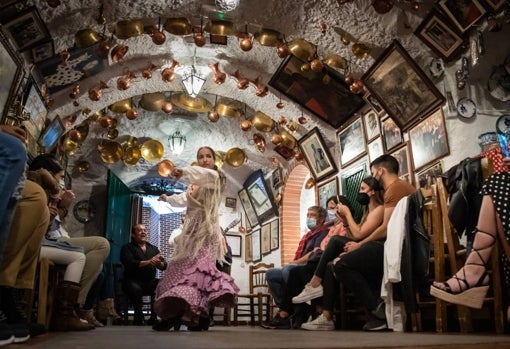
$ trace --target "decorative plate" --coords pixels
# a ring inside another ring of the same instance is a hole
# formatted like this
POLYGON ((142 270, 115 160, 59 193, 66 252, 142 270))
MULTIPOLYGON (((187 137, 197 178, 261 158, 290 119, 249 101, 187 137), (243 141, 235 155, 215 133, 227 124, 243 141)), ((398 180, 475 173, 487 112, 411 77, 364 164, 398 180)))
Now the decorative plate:
POLYGON ((465 97, 460 99, 457 103, 457 109, 458 115, 464 118, 468 119, 472 118, 476 116, 476 105, 474 101, 468 98, 465 97))
POLYGON ((444 73, 445 69, 443 61, 439 58, 436 58, 431 60, 431 62, 429 66, 429 71, 432 77, 436 78, 440 78, 444 73))
POLYGON ((74 217, 81 223, 87 223, 91 221, 95 218, 96 210, 95 205, 91 202, 88 200, 83 200, 78 202, 74 205, 73 212, 74 217))

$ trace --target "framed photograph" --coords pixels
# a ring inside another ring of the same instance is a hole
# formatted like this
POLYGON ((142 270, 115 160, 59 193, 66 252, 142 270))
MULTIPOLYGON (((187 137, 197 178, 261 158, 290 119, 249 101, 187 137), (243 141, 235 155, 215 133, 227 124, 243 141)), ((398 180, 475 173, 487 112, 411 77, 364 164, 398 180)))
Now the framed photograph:
POLYGON ((447 21, 438 12, 433 10, 425 18, 415 31, 415 35, 419 38, 435 53, 442 57, 446 61, 454 58, 459 51, 463 42, 463 38, 454 29, 449 26, 447 21))
POLYGON ((383 142, 381 137, 378 137, 368 144, 368 152, 369 162, 373 161, 375 159, 380 156, 384 154, 383 142))
POLYGON ((245 235, 245 262, 248 263, 252 262, 252 254, 253 256, 252 247, 252 233, 245 235))
POLYGON ((365 128, 366 141, 369 142, 374 139, 378 136, 380 135, 379 118, 377 114, 373 109, 369 109, 364 115, 363 117, 363 121, 365 128))
POLYGON ((369 165, 368 161, 363 161, 359 163, 352 166, 348 169, 342 171, 341 176, 341 191, 342 195, 346 197, 349 201, 353 209, 353 214, 354 220, 358 222, 361 218, 363 213, 363 209, 362 205, 357 202, 357 197, 361 183, 364 178, 369 175, 369 165))
POLYGON ((40 44, 39 44, 31 49, 31 58, 34 63, 38 63, 54 56, 55 54, 54 43, 52 39, 51 39, 47 41, 40 44))
POLYGON ((341 155, 340 158, 340 164, 342 168, 343 168, 354 162, 361 157, 366 154, 366 146, 364 133, 361 118, 357 117, 359 118, 356 119, 342 130, 338 132, 338 137, 340 148, 341 155))
POLYGON ((0 0, 0 24, 4 24, 9 21, 13 18, 20 12, 27 8, 27 0, 0 0))
POLYGON ((232 208, 234 208, 235 209, 237 205, 237 199, 235 198, 230 197, 226 197, 225 200, 225 207, 232 208))
POLYGON ((278 207, 277 207, 271 190, 267 184, 264 177, 263 171, 260 169, 255 171, 247 178, 243 184, 243 187, 246 188, 248 196, 251 202, 259 223, 259 225, 278 214, 278 207))
POLYGON ((279 219, 276 219, 270 222, 270 245, 271 251, 277 250, 279 247, 279 219))
POLYGON ((24 112, 30 116, 29 120, 24 121, 23 124, 29 133, 31 133, 35 139, 38 139, 45 124, 48 113, 48 110, 45 101, 38 88, 36 84, 31 80, 28 81, 25 94, 23 101, 24 107, 24 112))
POLYGON ((488 10, 495 13, 496 12, 498 12, 504 8, 504 6, 507 2, 507 0, 482 0, 488 10))
POLYGON ((35 6, 27 9, 18 14, 11 20, 7 22, 2 26, 8 38, 13 41, 20 52, 31 47, 43 41, 46 41, 51 38, 50 34, 43 21, 36 7, 35 6))
POLYGON ((327 181, 320 183, 316 186, 317 201, 317 205, 322 206, 320 207, 327 208, 326 204, 328 199, 334 196, 339 195, 339 190, 338 177, 335 176, 327 181))
POLYGON ((405 142, 403 146, 393 151, 390 155, 396 158, 399 164, 399 171, 398 176, 402 179, 407 181, 411 184, 413 184, 413 179, 411 175, 412 169, 412 163, 410 153, 410 147, 409 142, 405 142))
POLYGON ((267 223, 263 225, 262 225, 260 230, 261 234, 261 253, 262 255, 266 255, 270 253, 271 251, 271 239, 270 235, 271 231, 270 226, 270 222, 267 223))
POLYGON ((406 51, 398 41, 394 40, 392 44, 388 47, 362 77, 363 82, 369 91, 381 104, 386 112, 395 122, 402 132, 406 131, 444 103, 444 97, 427 76, 406 51))
POLYGON ((260 261, 262 259, 261 248, 261 229, 256 229, 250 234, 251 236, 251 250, 252 254, 251 258, 251 262, 255 263, 260 261))
POLYGON ((486 11, 484 7, 476 0, 440 0, 439 5, 440 7, 458 28, 462 33, 463 33, 475 23, 484 15, 486 11))
POLYGON ((239 235, 234 235, 226 234, 225 236, 227 244, 230 246, 232 252, 232 256, 235 257, 241 257, 242 245, 242 237, 239 235))
POLYGON ((439 161, 427 167, 416 174, 416 183, 418 188, 429 188, 433 184, 435 184, 437 178, 443 174, 443 168, 442 163, 443 162, 439 161))
POLYGON ((379 116, 383 115, 385 112, 385 111, 378 100, 373 96, 369 93, 366 93, 363 97, 363 98, 366 102, 376 113, 379 116))
POLYGON ((410 130, 409 135, 412 150, 414 167, 417 171, 420 169, 434 161, 449 154, 449 146, 444 117, 442 108, 439 108, 436 112, 423 121, 414 128, 410 130))
POLYGON ((23 78, 23 65, 20 57, 15 52, 1 31, 0 32, 0 81, 3 81, 0 85, 0 119, 2 119, 7 115, 9 108, 13 101, 17 90, 23 78))
POLYGON ((47 153, 51 152, 57 144, 59 139, 65 132, 65 127, 58 114, 49 124, 46 128, 42 133, 38 139, 38 144, 42 147, 44 152, 47 153))
POLYGON ((316 72, 310 69, 304 71, 300 68, 306 63, 302 61, 294 55, 289 55, 282 63, 276 72, 269 81, 269 85, 331 125, 335 128, 337 128, 344 124, 354 113, 362 107, 365 103, 361 96, 351 93, 348 86, 341 75, 333 69, 326 66, 321 72, 316 72))
POLYGON ((253 207, 249 197, 248 194, 247 190, 244 188, 237 193, 239 197, 247 218, 248 224, 252 227, 258 225, 258 220, 257 215, 253 207))
POLYGON ((320 133, 318 128, 316 127, 298 140, 298 145, 309 166, 311 172, 316 181, 317 182, 335 173, 337 173, 338 169, 330 154, 320 133))
POLYGON ((384 143, 384 148, 386 152, 391 150, 403 142, 403 136, 401 131, 394 121, 391 117, 387 117, 381 121, 382 127, 382 135, 384 143))
POLYGON ((283 145, 279 145, 274 147, 274 150, 287 161, 291 160, 294 156, 294 154, 293 150, 283 145))

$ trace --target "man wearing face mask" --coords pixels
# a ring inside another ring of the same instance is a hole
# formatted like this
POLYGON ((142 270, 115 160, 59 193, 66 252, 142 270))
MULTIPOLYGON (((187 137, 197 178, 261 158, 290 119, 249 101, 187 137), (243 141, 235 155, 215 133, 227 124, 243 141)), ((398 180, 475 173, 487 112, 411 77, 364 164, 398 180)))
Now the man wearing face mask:
POLYGON ((296 252, 294 261, 290 264, 286 265, 281 268, 271 268, 266 273, 266 277, 270 291, 276 303, 280 310, 272 320, 262 326, 266 328, 273 328, 286 329, 290 328, 290 317, 293 313, 291 301, 289 307, 283 303, 286 298, 286 288, 289 277, 290 270, 297 266, 306 264, 309 258, 315 250, 319 249, 322 241, 328 233, 329 230, 326 225, 327 212, 325 208, 318 206, 310 206, 307 212, 307 227, 309 230, 301 239, 296 252))

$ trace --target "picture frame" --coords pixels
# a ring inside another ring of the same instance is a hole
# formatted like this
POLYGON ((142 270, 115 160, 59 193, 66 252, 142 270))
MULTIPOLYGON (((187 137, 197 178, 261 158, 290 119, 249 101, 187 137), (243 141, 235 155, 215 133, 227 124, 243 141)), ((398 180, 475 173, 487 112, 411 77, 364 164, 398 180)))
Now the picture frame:
POLYGON ((232 257, 241 257, 242 245, 242 236, 239 235, 227 234, 226 233, 225 238, 227 243, 230 247, 232 252, 232 257))
POLYGON ((0 118, 3 123, 14 100, 16 92, 24 76, 24 73, 22 61, 8 41, 5 35, 0 31, 0 65, 3 69, 0 69, 0 81, 2 81, 0 88, 0 118))
POLYGON ((238 192, 239 197, 245 213, 247 221, 251 228, 259 224, 258 220, 257 215, 254 208, 253 207, 245 187, 238 192))
POLYGON ((340 160, 339 160, 341 168, 347 167, 348 166, 366 154, 366 146, 364 132, 361 118, 358 117, 342 130, 337 133, 337 138, 339 142, 340 152, 340 160))
POLYGON ((318 128, 315 127, 301 138, 298 141, 298 145, 303 155, 316 182, 318 182, 327 177, 338 172, 338 169, 329 151, 328 147, 326 147, 324 140, 318 128))
POLYGON ((42 148, 45 153, 48 153, 52 151, 58 143, 59 138, 63 135, 65 131, 65 126, 58 115, 54 117, 54 118, 44 130, 41 134, 37 141, 38 145, 42 148))
POLYGON ((235 198, 230 197, 226 197, 225 200, 225 207, 229 208, 233 208, 235 209, 237 205, 237 199, 235 198))
POLYGON ((374 96, 367 92, 363 97, 363 98, 367 104, 371 109, 375 111, 378 116, 385 114, 385 110, 384 109, 380 103, 374 96))
POLYGON ((384 154, 383 142, 381 137, 378 137, 375 139, 367 145, 368 150, 368 154, 369 162, 371 162, 377 158, 378 157, 384 154))
POLYGON ((438 11, 432 10, 425 18, 416 29, 414 33, 420 39, 435 53, 437 54, 446 61, 448 61, 456 57, 460 50, 464 40, 460 34, 453 28, 451 28, 447 21, 438 11))
POLYGON ((31 55, 30 56, 32 60, 34 63, 38 63, 55 56, 54 41, 51 39, 39 44, 31 49, 30 51, 31 55))
POLYGON ((482 0, 483 3, 488 10, 494 13, 496 13, 502 10, 507 2, 507 0, 482 0))
POLYGON ((380 131, 379 120, 378 114, 373 109, 369 109, 363 116, 363 122, 365 129, 365 134, 367 143, 371 141, 380 135, 380 131))
POLYGON ((275 146, 274 149, 281 157, 288 161, 294 158, 294 154, 293 150, 283 145, 277 145, 279 146, 275 146))
POLYGON ((388 152, 392 150, 403 142, 403 137, 402 133, 400 129, 391 117, 387 117, 381 120, 383 141, 385 151, 388 152))
POLYGON ((437 178, 443 174, 443 166, 441 160, 426 167, 420 171, 416 173, 416 188, 428 188, 435 183, 437 178))
POLYGON ((440 108, 435 112, 415 127, 409 131, 409 138, 412 151, 414 168, 418 170, 439 159, 449 154, 448 134, 447 134, 445 120, 442 108, 440 108))
POLYGON ((27 8, 27 0, 0 0, 0 23, 3 24, 7 22, 14 17, 20 12, 27 8))
POLYGON ((439 0, 439 7, 444 11, 447 16, 456 26, 459 30, 463 33, 479 20, 481 18, 482 18, 486 11, 484 7, 476 0, 439 0))
POLYGON ((252 235, 251 233, 245 235, 245 262, 248 263, 252 262, 253 255, 252 248, 252 235))
POLYGON ((247 191, 248 196, 257 217, 258 223, 261 224, 278 214, 278 208, 275 202, 272 192, 265 179, 264 172, 260 169, 250 174, 243 184, 243 186, 247 191))
POLYGON ((35 82, 31 79, 29 79, 26 85, 23 101, 24 107, 24 112, 29 115, 30 115, 30 119, 23 122, 23 124, 28 132, 32 134, 35 139, 38 139, 44 127, 48 113, 48 109, 44 99, 35 82))
POLYGON ((407 181, 411 184, 413 184, 413 177, 410 175, 413 171, 413 167, 411 156, 410 143, 405 141, 404 145, 393 151, 390 155, 396 158, 399 163, 399 171, 398 176, 402 179, 407 181))
POLYGON ((50 34, 43 21, 36 7, 32 6, 22 11, 10 20, 3 23, 3 28, 9 40, 11 40, 19 51, 23 51, 51 38, 50 34))
POLYGON ((306 63, 293 55, 288 55, 279 67, 268 83, 269 85, 335 128, 339 127, 349 120, 351 116, 365 104, 361 96, 350 92, 349 87, 345 82, 342 76, 332 68, 325 66, 321 72, 316 72, 311 69, 304 71, 300 68, 306 63))
POLYGON ((260 230, 261 234, 261 253, 263 256, 269 254, 271 251, 271 235, 270 222, 266 223, 267 224, 262 225, 260 230))
POLYGON ((338 177, 336 176, 316 185, 316 198, 317 205, 322 206, 320 207, 326 208, 327 201, 330 197, 339 195, 339 188, 338 177))
POLYGON ((251 262, 255 263, 260 261, 262 260, 261 247, 261 229, 259 228, 260 229, 256 229, 250 234, 251 236, 251 250, 252 254, 251 258, 251 262))
POLYGON ((363 161, 363 160, 359 163, 355 164, 349 168, 342 171, 340 179, 341 183, 341 191, 342 195, 348 199, 353 209, 353 217, 357 222, 360 220, 363 213, 363 208, 361 204, 357 201, 357 196, 362 180, 370 174, 369 169, 369 165, 368 161, 363 161))
POLYGON ((401 45, 399 41, 395 39, 385 50, 363 76, 362 81, 368 90, 380 103, 389 116, 394 120, 402 132, 406 131, 439 107, 445 101, 444 97, 429 78, 401 45))
POLYGON ((270 221, 270 245, 271 251, 277 250, 279 247, 279 219, 275 219, 275 220, 270 221))

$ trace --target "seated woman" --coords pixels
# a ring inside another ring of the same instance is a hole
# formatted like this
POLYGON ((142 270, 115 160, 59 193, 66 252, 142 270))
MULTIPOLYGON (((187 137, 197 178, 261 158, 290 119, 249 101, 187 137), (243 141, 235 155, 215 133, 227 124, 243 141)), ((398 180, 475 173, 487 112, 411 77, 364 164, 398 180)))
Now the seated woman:
MULTIPOLYGON (((504 278, 506 285, 510 285, 510 217, 507 212, 510 204, 510 172, 497 172, 490 176, 484 184, 482 190, 483 198, 478 220, 477 231, 474 238, 472 251, 468 256, 464 265, 454 276, 445 282, 434 282, 430 290, 431 295, 451 303, 458 304, 474 308, 481 308, 489 286, 489 276, 486 271, 488 262, 494 245, 499 237, 502 247, 501 260, 503 264, 504 278)), ((507 170, 510 171, 510 158, 504 158, 503 163, 507 170)))
MULTIPOLYGON (((103 263, 109 254, 110 248, 108 240, 100 236, 71 237, 65 228, 65 218, 75 196, 71 190, 62 190, 59 199, 56 203, 56 208, 58 213, 48 232, 47 236, 51 239, 61 242, 66 242, 74 246, 81 247, 86 258, 83 272, 79 281, 81 285, 78 297, 78 304, 83 305, 91 287, 103 269, 103 263)), ((64 170, 53 154, 44 154, 36 157, 30 164, 29 169, 33 171, 40 169, 45 169, 51 173, 57 181, 63 187, 64 170)), ((96 323, 93 313, 89 311, 81 311, 80 315, 84 317, 92 323, 96 323)))

